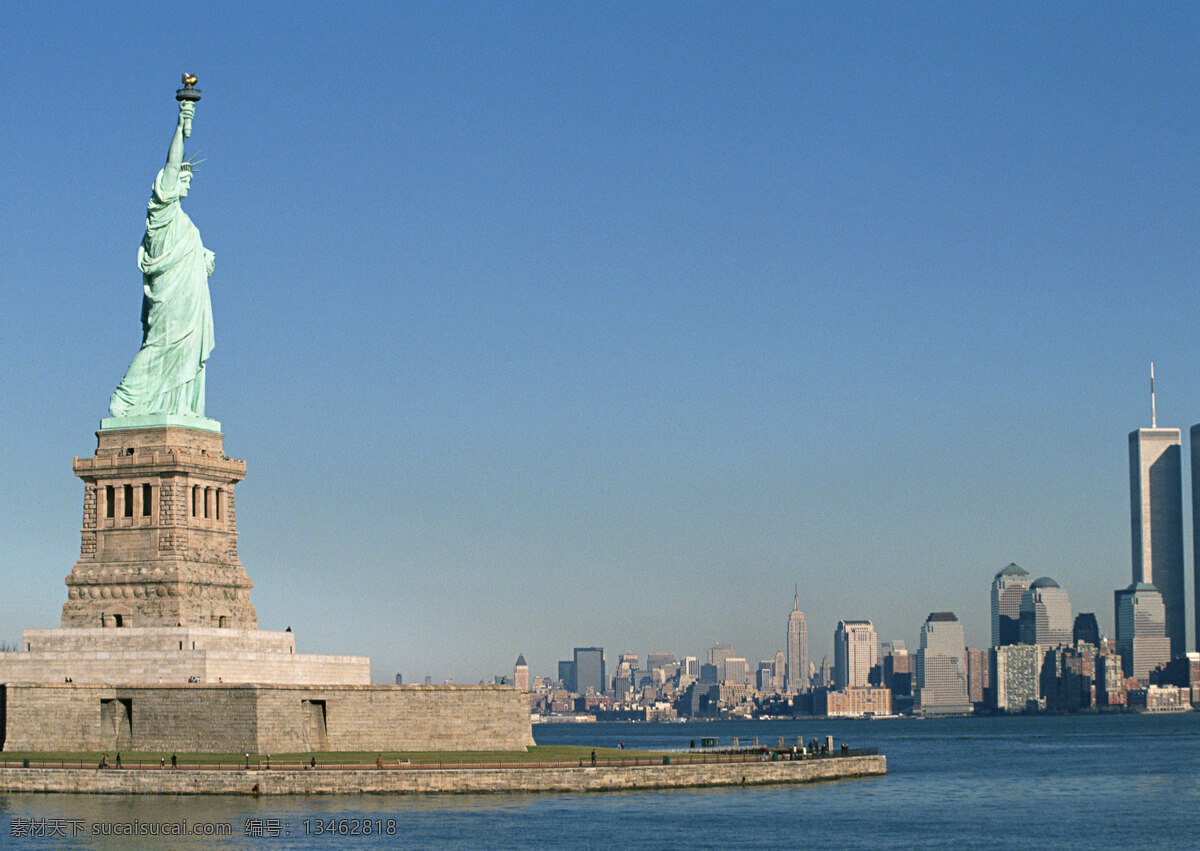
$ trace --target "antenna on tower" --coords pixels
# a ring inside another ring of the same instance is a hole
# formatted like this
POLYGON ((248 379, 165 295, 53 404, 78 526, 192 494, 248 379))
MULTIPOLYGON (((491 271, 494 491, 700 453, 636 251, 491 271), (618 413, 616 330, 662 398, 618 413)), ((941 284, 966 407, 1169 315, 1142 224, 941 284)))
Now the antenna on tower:
POLYGON ((1151 361, 1150 370, 1150 391, 1151 401, 1152 423, 1152 428, 1156 428, 1155 388, 1154 387, 1154 365, 1151 361))

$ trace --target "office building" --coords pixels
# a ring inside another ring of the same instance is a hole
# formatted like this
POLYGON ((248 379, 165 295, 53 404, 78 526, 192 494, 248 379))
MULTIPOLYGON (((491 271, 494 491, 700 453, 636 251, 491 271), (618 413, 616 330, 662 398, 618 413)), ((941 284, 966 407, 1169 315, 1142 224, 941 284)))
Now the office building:
POLYGON ((870 620, 842 620, 837 624, 834 637, 834 662, 833 681, 838 689, 869 686, 871 668, 876 664, 878 653, 877 635, 870 620))
POLYGON ((1131 432, 1129 438, 1131 505, 1132 582, 1154 585, 1162 596, 1171 656, 1180 655, 1186 651, 1186 634, 1182 511, 1181 438, 1179 429, 1152 427, 1131 432))
POLYGON ((607 689, 603 648, 599 647, 588 647, 584 648, 574 648, 574 686, 571 690, 580 695, 586 695, 589 689, 598 696, 604 694, 607 689))
POLYGON ((755 679, 755 686, 758 691, 763 692, 771 692, 775 691, 775 668, 773 660, 763 660, 759 662, 755 679))
POLYGON ((727 684, 741 684, 745 685, 750 683, 750 670, 747 661, 744 657, 727 657, 724 661, 724 670, 722 681, 727 684))
POLYGON ((809 665, 807 631, 805 616, 799 609, 798 594, 797 589, 793 609, 788 615, 787 629, 785 690, 790 693, 799 693, 809 690, 808 675, 809 665))
POLYGON ((1171 661, 1171 643, 1166 633, 1165 618, 1165 606, 1160 592, 1153 585, 1145 583, 1135 583, 1126 588, 1114 592, 1115 614, 1117 627, 1117 647, 1122 659, 1123 670, 1126 677, 1136 677, 1142 684, 1149 684, 1150 671, 1171 661))
POLYGON ((917 656, 917 709, 922 715, 971 714, 973 709, 968 693, 965 665, 965 643, 963 629, 953 612, 935 612, 930 614, 921 629, 919 650, 917 656))
POLYGON ((734 655, 734 650, 731 644, 718 643, 708 650, 708 663, 716 667, 717 673, 717 682, 724 682, 725 661, 734 655))
POLYGON ((1020 640, 1022 644, 1034 644, 1046 646, 1054 646, 1072 643, 1073 625, 1071 606, 1067 593, 1054 579, 1043 577, 1033 582, 1023 594, 1020 609, 1020 640))
POLYGON ((902 640, 894 639, 890 642, 891 650, 882 658, 883 670, 882 683, 897 697, 907 697, 912 695, 912 660, 902 640))
POLYGON ((1094 613, 1081 613, 1075 617, 1073 629, 1073 643, 1077 644, 1081 641, 1098 648, 1100 644, 1100 632, 1098 622, 1094 613))
POLYGON ((557 668, 558 680, 566 691, 571 692, 576 692, 575 663, 569 660, 562 660, 557 663, 557 668))
POLYGON ((529 669, 524 658, 523 654, 520 653, 514 667, 513 680, 514 685, 517 689, 529 691, 530 687, 530 682, 529 669))
POLYGON ((1015 563, 1011 563, 995 575, 991 588, 991 636, 992 646, 1002 646, 1020 643, 1019 624, 1021 597, 1033 581, 1031 575, 1015 563))
POLYGON ((1194 561, 1193 559, 1194 620, 1193 624, 1196 651, 1200 651, 1200 536, 1196 532, 1200 527, 1200 423, 1190 429, 1191 476, 1193 532, 1192 536, 1194 561))
POLYGON ((820 684, 827 688, 832 686, 833 676, 833 668, 831 660, 828 656, 823 656, 821 665, 820 676, 820 684))

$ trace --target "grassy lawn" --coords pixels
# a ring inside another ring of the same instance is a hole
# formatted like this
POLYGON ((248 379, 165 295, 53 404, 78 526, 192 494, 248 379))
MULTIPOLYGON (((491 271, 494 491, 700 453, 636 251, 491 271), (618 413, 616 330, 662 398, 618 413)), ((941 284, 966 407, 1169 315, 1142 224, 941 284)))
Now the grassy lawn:
MULTIPOLYGON (((270 754, 271 766, 307 765, 314 757, 318 767, 342 765, 374 766, 380 756, 385 767, 396 767, 403 764, 420 765, 452 765, 570 763, 590 763, 592 749, 588 747, 555 745, 551 746, 531 746, 527 752, 502 751, 344 752, 296 753, 270 754)), ((0 765, 21 766, 26 758, 33 764, 97 767, 102 758, 102 752, 6 752, 0 753, 0 765)), ((247 761, 244 753, 219 754, 176 752, 180 766, 210 766, 243 767, 247 761)), ((614 748, 595 748, 597 760, 603 762, 650 760, 661 762, 663 752, 625 750, 614 748)), ((162 759, 169 768, 171 753, 123 751, 121 755, 124 767, 158 766, 162 759)), ((266 766, 267 754, 250 754, 249 763, 252 767, 266 766)), ((109 766, 115 765, 116 751, 108 751, 109 766)))

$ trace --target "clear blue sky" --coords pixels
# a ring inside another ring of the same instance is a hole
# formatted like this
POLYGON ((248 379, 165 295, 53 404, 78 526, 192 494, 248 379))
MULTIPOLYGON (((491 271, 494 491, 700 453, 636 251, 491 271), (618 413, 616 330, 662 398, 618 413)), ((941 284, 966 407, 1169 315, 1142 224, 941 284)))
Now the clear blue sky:
POLYGON ((150 183, 167 152, 180 72, 197 73, 203 93, 190 146, 206 157, 185 206, 218 260, 212 287, 218 344, 209 365, 208 408, 249 473, 237 492, 241 552, 263 628, 296 630, 301 651, 370 654, 376 678, 476 680, 509 670, 519 652, 542 674, 578 645, 699 655, 721 640, 754 662, 781 648, 796 582, 818 663, 839 618, 873 618, 882 638, 915 639, 930 610, 955 610, 971 644, 987 643, 990 578, 1010 560, 1055 579, 1112 634, 1112 590, 1130 582, 1127 432, 1149 423, 1148 365, 1157 362, 1159 425, 1186 427, 1200 420, 1200 167, 1200 7, 1189 3, 344 4, 5 4, 0 13, 0 362, 8 451, 0 475, 0 639, 17 642, 22 628, 56 626, 78 547, 83 487, 71 474, 70 456, 92 454, 97 424, 140 339, 137 253, 150 183))

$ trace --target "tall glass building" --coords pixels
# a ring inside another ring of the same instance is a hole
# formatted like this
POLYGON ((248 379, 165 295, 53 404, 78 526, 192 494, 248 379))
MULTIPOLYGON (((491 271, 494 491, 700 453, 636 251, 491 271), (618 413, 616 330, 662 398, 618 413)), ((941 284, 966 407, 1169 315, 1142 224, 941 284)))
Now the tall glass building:
POLYGON ((1144 683, 1149 683, 1149 672, 1155 668, 1170 661, 1172 647, 1165 628, 1165 609, 1161 593, 1154 585, 1146 583, 1133 583, 1127 588, 1114 592, 1117 630, 1117 646, 1125 676, 1137 678, 1144 683))
POLYGON ((1181 431, 1173 428, 1142 428, 1129 434, 1131 505, 1132 579, 1134 583, 1154 584, 1162 596, 1171 655, 1176 656, 1186 653, 1186 620, 1183 543, 1181 457, 1181 431))
POLYGON ((919 650, 917 656, 917 684, 916 709, 923 715, 968 714, 973 712, 973 706, 968 694, 967 673, 965 669, 965 642, 962 626, 953 612, 935 612, 930 614, 921 629, 919 650))
POLYGON ((868 687, 871 668, 878 662, 878 644, 876 632, 870 620, 841 620, 836 626, 834 640, 835 653, 833 678, 837 688, 860 687, 868 687))
POLYGON ((1020 607, 1020 643, 1053 646, 1073 643, 1073 625, 1071 605, 1066 591, 1061 588, 1056 581, 1048 577, 1042 577, 1032 583, 1022 596, 1020 607))
POLYGON ((993 647, 1020 644, 1019 624, 1021 597, 1033 581, 1029 572, 1012 562, 995 575, 991 588, 991 643, 993 647))

